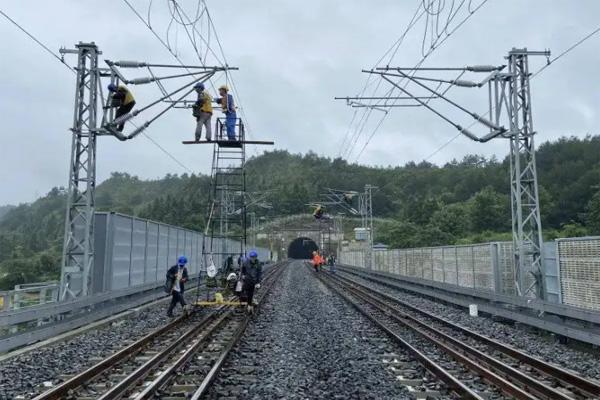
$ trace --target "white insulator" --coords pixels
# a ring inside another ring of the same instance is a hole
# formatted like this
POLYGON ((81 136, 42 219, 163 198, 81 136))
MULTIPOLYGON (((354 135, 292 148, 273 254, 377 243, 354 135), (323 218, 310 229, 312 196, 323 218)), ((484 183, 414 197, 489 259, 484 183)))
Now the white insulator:
POLYGON ((479 141, 479 137, 478 139, 477 136, 465 128, 463 128, 459 125, 458 124, 457 128, 460 132, 469 138, 475 141, 479 141))
POLYGON ((494 130, 500 130, 501 128, 485 118, 475 113, 471 113, 472 117, 479 122, 494 130))
POLYGON ((473 72, 492 72, 498 69, 498 67, 491 65, 475 65, 473 66, 468 66, 467 65, 466 70, 473 72))
POLYGON ((113 120, 113 124, 114 124, 118 125, 127 121, 131 119, 136 115, 137 115, 137 111, 136 113, 129 113, 121 116, 113 120))
POLYGON ((149 126, 149 122, 145 122, 142 126, 139 127, 130 134, 128 135, 128 139, 131 139, 137 136, 149 126))
POLYGON ((147 64, 145 62, 131 61, 125 61, 121 60, 114 63, 116 65, 120 67, 127 68, 136 68, 145 67, 147 64))
POLYGON ((153 82, 155 79, 151 77, 146 77, 142 78, 136 78, 128 81, 129 84, 139 85, 140 84, 147 84, 153 82))
POLYGON ((500 135, 506 131, 506 129, 502 127, 498 130, 495 130, 486 135, 479 140, 482 142, 486 142, 500 135))
POLYGON ((479 85, 476 83, 471 81, 461 80, 454 80, 450 82, 454 85, 462 87, 476 87, 479 85))

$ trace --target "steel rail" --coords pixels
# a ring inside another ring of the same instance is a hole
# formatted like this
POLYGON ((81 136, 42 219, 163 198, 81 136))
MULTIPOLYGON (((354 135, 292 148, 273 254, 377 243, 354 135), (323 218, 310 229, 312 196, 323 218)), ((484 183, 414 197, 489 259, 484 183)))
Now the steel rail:
POLYGON ((84 371, 72 377, 55 387, 33 398, 33 400, 48 400, 57 399, 69 395, 71 391, 81 386, 86 382, 100 374, 110 369, 125 358, 134 354, 140 351, 154 339, 176 327, 183 321, 189 317, 185 315, 182 315, 165 325, 148 334, 108 357, 84 371))
MULTIPOLYGON (((189 348, 174 362, 166 369, 141 392, 134 397, 135 400, 143 400, 153 398, 158 391, 164 390, 163 388, 171 383, 175 377, 177 373, 196 353, 204 340, 200 340, 189 348)), ((251 316, 247 314, 242 320, 236 330, 232 338, 221 352, 219 356, 190 399, 198 399, 210 388, 213 382, 232 349, 238 343, 244 332, 250 320, 251 316)), ((267 277, 268 281, 264 287, 264 291, 258 301, 259 305, 261 303, 287 266, 287 263, 282 266, 277 268, 267 277)), ((222 316, 224 321, 226 317, 233 317, 233 312, 229 311, 226 316, 222 316)), ((207 339, 211 334, 207 334, 203 339, 207 339)))
MULTIPOLYGON (((542 360, 513 347, 490 338, 465 327, 429 312, 416 307, 408 303, 390 295, 374 289, 366 285, 352 279, 346 277, 338 276, 338 278, 370 291, 387 300, 395 303, 412 311, 460 332, 485 344, 519 361, 529 365, 539 372, 552 378, 560 382, 570 390, 574 389, 579 392, 584 396, 589 398, 600 397, 600 382, 585 378, 563 368, 546 362, 542 360)), ((411 316, 414 321, 420 322, 411 316)))
MULTIPOLYGON (((155 339, 169 332, 180 324, 189 317, 184 314, 165 325, 151 332, 120 350, 104 359, 80 373, 73 376, 67 380, 33 398, 33 400, 51 400, 63 398, 69 396, 77 389, 81 387, 99 375, 110 370, 123 360, 140 352, 155 339)), ((131 387, 139 378, 144 376, 141 370, 137 369, 134 371, 135 377, 129 375, 123 379, 127 382, 120 381, 116 386, 120 390, 115 390, 115 394, 125 387, 131 387)), ((208 323, 214 319, 217 311, 222 308, 212 311, 189 331, 200 329, 203 322, 208 323)), ((161 360, 157 358, 163 358, 167 356, 161 352, 146 363, 150 367, 149 361, 157 362, 161 360)), ((279 268, 269 269, 266 279, 275 274, 279 268)), ((118 396, 106 398, 112 398, 119 397, 118 396)))
POLYGON ((323 278, 319 275, 321 281, 328 287, 356 309, 379 328, 384 331, 387 335, 410 353, 428 370, 435 376, 446 384, 450 390, 459 395, 461 399, 472 399, 483 400, 484 398, 455 377, 443 367, 416 348, 382 322, 370 312, 360 305, 349 296, 345 292, 341 290, 331 281, 323 278))

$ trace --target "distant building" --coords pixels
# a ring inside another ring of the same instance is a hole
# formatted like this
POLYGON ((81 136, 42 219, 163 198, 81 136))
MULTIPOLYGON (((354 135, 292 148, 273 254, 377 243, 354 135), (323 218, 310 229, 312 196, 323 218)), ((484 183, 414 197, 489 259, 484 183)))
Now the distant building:
POLYGON ((356 241, 367 241, 369 236, 369 229, 367 228, 354 228, 355 238, 356 241))

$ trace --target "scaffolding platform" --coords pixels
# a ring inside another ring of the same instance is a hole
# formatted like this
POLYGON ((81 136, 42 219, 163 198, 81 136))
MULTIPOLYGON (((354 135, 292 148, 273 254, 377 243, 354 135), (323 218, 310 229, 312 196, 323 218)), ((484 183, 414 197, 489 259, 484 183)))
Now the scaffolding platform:
POLYGON ((238 140, 225 140, 203 141, 195 141, 189 140, 191 141, 182 141, 182 143, 187 145, 192 144, 216 144, 220 147, 231 148, 242 148, 242 146, 247 144, 252 145, 274 145, 274 141, 264 141, 246 140, 242 141, 238 140))

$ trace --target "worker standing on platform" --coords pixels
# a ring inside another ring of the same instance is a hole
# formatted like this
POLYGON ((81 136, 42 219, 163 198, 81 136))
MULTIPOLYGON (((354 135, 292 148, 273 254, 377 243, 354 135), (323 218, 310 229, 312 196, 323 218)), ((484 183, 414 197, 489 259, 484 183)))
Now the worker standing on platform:
POLYGON ((170 285, 172 298, 167 313, 167 317, 173 317, 173 310, 178 303, 181 304, 182 308, 185 308, 186 303, 184 299, 184 285, 188 278, 188 272, 186 267, 187 259, 185 256, 179 256, 177 264, 169 268, 167 275, 167 285, 170 285))
MULTIPOLYGON (((111 94, 111 98, 110 107, 118 107, 115 114, 115 120, 124 115, 128 114, 132 110, 135 105, 135 100, 132 94, 126 86, 122 85, 118 85, 118 86, 113 83, 108 85, 108 90, 111 94)), ((124 128, 125 123, 123 122, 117 125, 117 131, 122 132, 124 128)))
POLYGON ((232 141, 236 140, 235 133, 235 127, 237 120, 237 116, 233 96, 227 92, 229 92, 229 88, 225 85, 222 85, 219 89, 220 98, 215 99, 215 102, 221 105, 222 110, 225 114, 225 123, 228 140, 232 141))
POLYGON ((246 298, 248 306, 248 311, 252 312, 254 305, 253 300, 254 290, 260 288, 260 284, 262 276, 262 267, 258 259, 257 251, 251 250, 248 255, 248 258, 244 260, 241 271, 243 286, 243 296, 246 298))
POLYGON ((211 141, 212 132, 211 127, 211 121, 213 110, 211 96, 205 91, 205 87, 203 83, 200 82, 193 85, 198 95, 197 102, 192 106, 193 116, 197 119, 197 124, 195 132, 195 140, 200 141, 202 134, 202 128, 204 125, 206 132, 206 140, 211 141))

